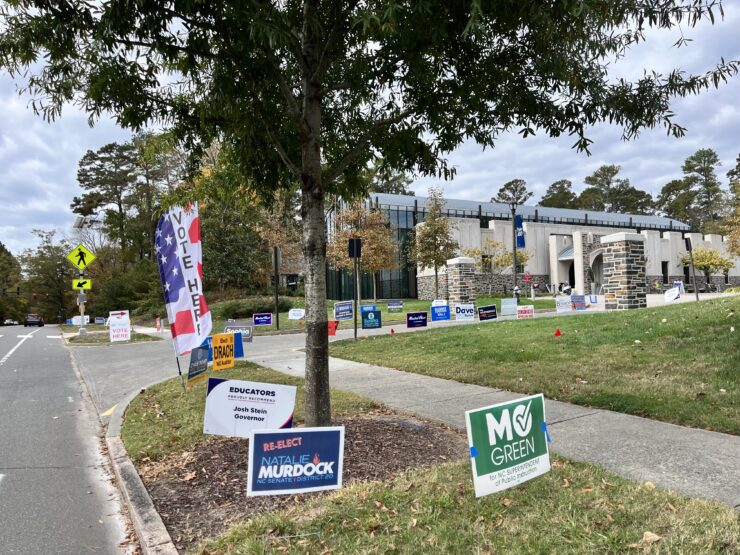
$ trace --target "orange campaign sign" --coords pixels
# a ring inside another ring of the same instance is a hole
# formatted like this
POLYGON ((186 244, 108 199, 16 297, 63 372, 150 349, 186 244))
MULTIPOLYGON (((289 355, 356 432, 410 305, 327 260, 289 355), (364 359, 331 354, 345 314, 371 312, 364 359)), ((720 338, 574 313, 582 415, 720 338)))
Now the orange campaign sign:
POLYGON ((212 335, 213 367, 213 371, 220 371, 234 367, 235 353, 234 338, 234 334, 231 333, 227 334, 216 334, 212 335))

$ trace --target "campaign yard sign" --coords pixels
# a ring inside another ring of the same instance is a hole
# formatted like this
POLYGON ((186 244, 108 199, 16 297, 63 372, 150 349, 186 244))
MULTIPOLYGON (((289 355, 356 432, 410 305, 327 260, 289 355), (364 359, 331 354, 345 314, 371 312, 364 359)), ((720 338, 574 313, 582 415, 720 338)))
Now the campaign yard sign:
POLYGON ((539 476, 549 471, 550 467, 547 430, 545 417, 544 396, 539 394, 466 412, 466 424, 471 460, 474 486, 476 498, 504 490, 539 476))
POLYGON ((337 427, 305 428, 287 430, 255 431, 250 435, 247 496, 255 496, 297 494, 342 488, 344 437, 344 426, 337 427))
POLYGON ((360 308, 360 312, 363 313, 367 312, 376 311, 376 305, 361 305, 360 308))
POLYGON ((377 329, 382 327, 381 318, 381 312, 378 310, 371 311, 362 311, 362 329, 377 329))
POLYGON ((497 318, 497 308, 495 304, 494 305, 490 305, 479 307, 478 310, 479 320, 482 321, 492 320, 497 318))
POLYGON ((455 316, 457 321, 474 321, 475 317, 475 308, 474 304, 460 304, 455 306, 455 316))
POLYGON ((296 386, 281 385, 237 380, 230 380, 210 377, 208 383, 204 419, 204 434, 248 438, 253 430, 291 428, 295 404, 296 386))
POLYGON ((427 327, 427 312, 408 312, 407 315, 407 328, 427 327))
POLYGON ((570 312, 573 310, 571 298, 570 296, 559 296, 555 298, 556 302, 556 313, 565 313, 570 312))
POLYGON ((501 316, 512 316, 516 315, 518 306, 516 298, 501 298, 501 316))
POLYGON ((289 320, 301 320, 305 318, 305 309, 301 308, 294 308, 289 310, 288 316, 289 320))
POLYGON ((230 333, 226 334, 214 334, 212 337, 211 348, 212 352, 213 368, 214 371, 220 371, 234 367, 235 361, 235 335, 230 333))
POLYGON ((533 305, 523 305, 517 307, 517 319, 529 319, 534 318, 535 310, 533 305))
POLYGON ((403 312, 403 307, 404 305, 403 300, 389 300, 387 303, 387 309, 389 313, 399 313, 403 312))
POLYGON ((576 311, 581 310, 586 310, 587 308, 585 299, 585 295, 571 295, 571 299, 573 307, 576 311))
POLYGON ((664 294, 664 299, 666 303, 669 303, 676 300, 676 299, 680 298, 680 287, 674 287, 667 290, 664 294))
POLYGON ((443 305, 439 306, 432 306, 431 311, 432 321, 441 321, 450 320, 450 307, 447 305, 443 305))
POLYGON ((100 316, 94 318, 94 323, 104 325, 106 320, 105 317, 100 317, 100 316))
POLYGON ((272 321, 273 313, 254 313, 253 316, 253 322, 254 326, 268 326, 272 325, 272 321))
POLYGON ((353 317, 353 301, 343 301, 341 302, 334 302, 334 320, 340 321, 351 320, 353 317))
POLYGON ((337 320, 331 320, 327 322, 328 326, 328 336, 336 336, 336 333, 339 326, 339 321, 337 320))
POLYGON ((444 306, 448 305, 448 303, 446 299, 435 299, 434 301, 433 299, 431 306, 434 307, 440 306, 444 306))
MULTIPOLYGON (((252 325, 245 323, 231 322, 233 323, 227 323, 224 328, 224 333, 238 333, 241 335, 242 341, 251 343, 253 341, 254 329, 252 325)), ((235 356, 239 357, 238 352, 235 356)))
POLYGON ((205 381, 207 368, 209 360, 209 350, 206 345, 202 345, 199 347, 192 349, 190 359, 187 377, 187 388, 190 389, 199 383, 205 381))

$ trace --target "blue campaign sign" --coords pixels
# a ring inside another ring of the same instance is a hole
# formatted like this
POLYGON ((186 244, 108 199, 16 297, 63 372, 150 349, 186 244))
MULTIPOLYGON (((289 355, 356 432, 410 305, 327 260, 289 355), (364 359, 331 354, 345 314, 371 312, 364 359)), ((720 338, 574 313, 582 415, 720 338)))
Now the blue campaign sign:
POLYGON ((427 312, 408 312, 407 315, 407 328, 427 327, 427 312))
POLYGON ((571 295, 571 300, 574 310, 586 310, 587 308, 586 306, 585 295, 571 295))
POLYGON ((382 327, 381 320, 381 312, 377 310, 371 311, 364 311, 362 314, 362 329, 376 329, 382 327))
POLYGON ((360 310, 361 313, 367 312, 376 311, 376 305, 361 305, 360 310))
POLYGON ((253 326, 267 326, 272 325, 272 313, 254 313, 253 316, 253 326))
POLYGON ((250 436, 247 496, 255 496, 294 494, 326 490, 340 489, 342 485, 344 439, 344 426, 337 427, 305 428, 265 431, 253 431, 250 436))
POLYGON ((387 303, 387 308, 389 313, 399 313, 403 311, 403 307, 404 305, 403 300, 388 300, 387 303))
POLYGON ((450 320, 450 306, 432 306, 431 311, 432 321, 439 321, 450 320))
MULTIPOLYGON (((244 351, 242 334, 238 332, 234 334, 234 358, 244 358, 244 351)), ((212 336, 208 336, 201 345, 201 347, 208 346, 208 362, 213 362, 212 336)))
POLYGON ((334 302, 334 319, 340 321, 351 320, 353 317, 353 301, 334 302))

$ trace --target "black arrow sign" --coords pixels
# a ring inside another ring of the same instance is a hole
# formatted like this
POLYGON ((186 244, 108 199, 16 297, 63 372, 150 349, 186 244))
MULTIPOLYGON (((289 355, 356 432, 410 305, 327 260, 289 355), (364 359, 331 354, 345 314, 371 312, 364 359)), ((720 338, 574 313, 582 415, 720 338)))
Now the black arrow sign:
POLYGON ((77 287, 82 287, 88 282, 86 281, 79 281, 76 286, 77 287))

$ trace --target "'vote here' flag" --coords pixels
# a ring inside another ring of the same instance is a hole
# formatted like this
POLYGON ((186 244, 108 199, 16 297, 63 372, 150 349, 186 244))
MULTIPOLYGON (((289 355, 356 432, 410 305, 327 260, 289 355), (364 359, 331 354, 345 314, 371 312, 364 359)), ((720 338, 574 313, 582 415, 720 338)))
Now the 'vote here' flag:
POLYGON ((199 221, 197 203, 184 208, 174 207, 160 218, 155 232, 155 248, 164 294, 164 298, 175 350, 177 355, 184 355, 202 344, 209 335, 212 327, 211 315, 203 294, 202 281, 202 253, 199 221))

